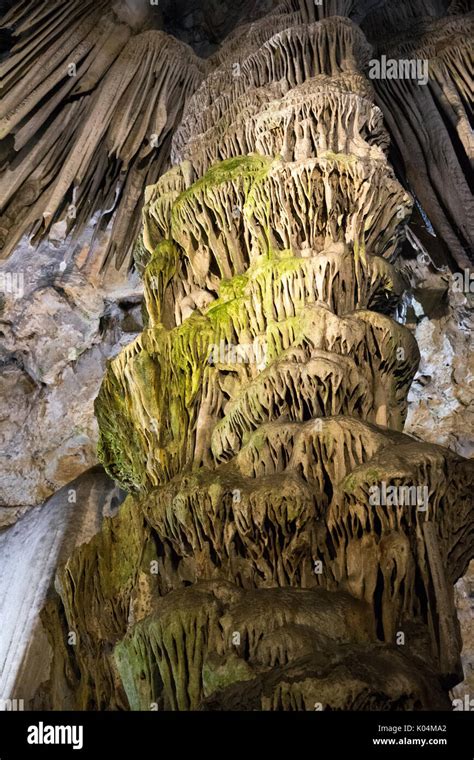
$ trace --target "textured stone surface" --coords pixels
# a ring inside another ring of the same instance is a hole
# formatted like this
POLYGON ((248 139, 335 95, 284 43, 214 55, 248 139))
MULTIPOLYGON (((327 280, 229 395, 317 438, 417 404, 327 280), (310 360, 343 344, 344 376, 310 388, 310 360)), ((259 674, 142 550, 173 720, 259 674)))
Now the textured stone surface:
POLYGON ((406 425, 406 430, 427 440, 444 445, 468 458, 474 455, 474 355, 472 349, 472 335, 474 326, 473 293, 459 292, 452 274, 448 272, 437 272, 433 266, 418 262, 410 275, 413 291, 410 308, 412 324, 421 355, 420 367, 409 394, 409 412, 406 425))
POLYGON ((462 267, 469 267, 473 261, 474 203, 470 186, 471 163, 473 154, 472 137, 468 104, 472 98, 472 88, 469 80, 470 40, 473 34, 474 17, 468 3, 452 3, 445 18, 436 18, 443 14, 441 4, 416 0, 412 3, 400 3, 390 0, 369 14, 363 25, 369 36, 376 35, 375 54, 390 59, 419 61, 426 65, 429 82, 422 86, 414 77, 386 77, 374 80, 378 102, 383 111, 387 126, 401 155, 406 182, 427 214, 432 225, 445 244, 444 257, 462 267))
POLYGON ((140 306, 142 289, 138 279, 119 273, 104 285, 93 271, 81 269, 70 247, 42 248, 28 261, 26 243, 19 247, 3 271, 3 285, 13 282, 22 283, 23 292, 6 288, 0 318, 0 465, 2 472, 0 487, 0 506, 11 507, 42 504, 44 499, 98 461, 96 453, 98 432, 93 410, 93 401, 98 392, 107 360, 118 352, 141 329, 140 306), (17 280, 7 280, 9 273, 17 280))
MULTIPOLYGON (((88 545, 75 552, 57 575, 58 599, 43 615, 54 650, 53 674, 77 667, 77 681, 71 685, 78 708, 185 709, 307 709, 318 701, 331 709, 448 709, 447 689, 462 680, 460 632, 454 602, 454 587, 473 555, 472 464, 454 452, 403 434, 409 388, 421 360, 411 331, 392 317, 422 313, 413 301, 408 311, 403 293, 414 273, 393 267, 405 239, 412 200, 395 178, 385 155, 389 144, 370 90, 360 77, 370 53, 359 29, 348 20, 332 18, 303 25, 296 20, 269 40, 241 40, 241 76, 230 73, 225 56, 188 101, 171 150, 177 163, 145 196, 143 249, 140 254, 148 319, 144 332, 110 364, 96 403, 102 460, 113 477, 135 494, 88 545), (58 617, 79 632, 79 647, 65 652, 58 617), (373 489, 388 488, 400 495, 372 502, 373 489), (259 361, 244 352, 258 340, 265 349, 259 361), (119 551, 128 562, 115 561, 119 551)), ((61 683, 54 675, 49 687, 56 696, 61 683)), ((256 27, 270 36, 272 28, 263 22, 256 27)))
MULTIPOLYGON (((409 394, 409 409, 405 430, 430 441, 442 444, 467 457, 473 457, 474 425, 474 405, 473 398, 474 376, 474 362, 472 349, 473 309, 472 293, 460 291, 449 271, 439 272, 436 267, 424 260, 409 262, 407 275, 412 283, 413 292, 409 306, 409 318, 420 348, 421 358, 420 367, 409 394)), ((474 692, 474 643, 473 638, 474 600, 474 563, 471 563, 466 574, 456 585, 455 599, 460 623, 463 646, 462 658, 465 680, 453 689, 453 698, 463 699, 474 692)))
MULTIPOLYGON (((96 405, 100 433, 99 454, 110 474, 135 495, 59 568, 30 657, 35 676, 27 688, 34 707, 93 709, 315 709, 449 709, 448 688, 461 695, 470 686, 470 575, 459 581, 473 555, 472 463, 462 457, 471 455, 472 397, 468 339, 472 320, 471 293, 457 291, 445 263, 467 265, 470 205, 466 192, 467 120, 464 34, 471 22, 463 3, 453 3, 445 19, 443 3, 416 0, 412 5, 335 0, 322 8, 307 0, 285 0, 269 15, 237 30, 206 64, 163 33, 148 29, 136 2, 119 6, 122 38, 105 2, 71 9, 82 18, 83 50, 93 47, 95 64, 83 67, 73 103, 66 84, 57 99, 73 140, 64 165, 46 191, 44 150, 52 161, 61 147, 53 130, 43 135, 34 157, 37 185, 27 184, 21 159, 7 173, 10 202, 0 223, 9 253, 21 231, 42 214, 42 229, 53 243, 90 220, 90 211, 118 208, 111 234, 98 247, 74 253, 62 282, 34 278, 26 301, 6 302, 4 387, 18 405, 31 396, 30 412, 5 425, 10 452, 37 411, 54 428, 58 419, 90 424, 90 405, 105 356, 113 356, 129 331, 141 333, 108 366, 96 405), (425 91, 412 82, 375 81, 375 91, 365 76, 374 52, 429 57, 430 85, 425 91), (135 258, 144 282, 146 317, 143 331, 130 285, 97 276, 101 263, 127 261, 144 200, 144 227, 135 258), (126 114, 152 85, 137 54, 146 52, 156 74, 165 53, 183 68, 182 98, 173 98, 174 76, 167 68, 143 116, 132 125, 126 114), (433 250, 434 263, 396 261, 411 246, 433 250), (147 132, 152 111, 159 122, 159 160, 154 162, 147 132), (126 76, 132 83, 117 102, 99 96, 113 82, 120 89, 126 76), (77 225, 65 217, 70 189, 81 210, 77 225), (389 142, 382 111, 397 149, 392 152, 402 184, 387 161, 389 142), (383 485, 405 495, 374 503, 371 498, 383 485), (38 671, 35 655, 43 646, 51 653, 50 668, 38 671), (101 48, 101 35, 111 23, 117 34, 101 48), (77 132, 75 109, 82 109, 85 127, 77 132), (419 127, 415 131, 403 110, 406 102, 419 127), (406 226, 414 204, 408 190, 415 191, 415 224, 406 226), (79 638, 72 647, 67 639, 72 629, 79 638), (94 175, 94 193, 84 190, 94 175), (93 128, 99 118, 106 132, 93 128)), ((28 487, 32 493, 68 480, 88 459, 95 432, 67 434, 62 426, 28 487)), ((38 90, 8 113, 21 89, 9 74, 3 128, 15 132, 15 150, 32 130, 41 129, 45 111, 38 110, 28 126, 21 121, 38 100, 38 90)), ((206 3, 201 15, 185 15, 175 35, 201 46, 198 28, 223 34, 241 6, 226 15, 206 3)), ((54 81, 42 72, 31 77, 55 99, 54 81)), ((30 462, 17 445, 20 465, 30 462)))
POLYGON ((113 235, 106 250, 99 253, 107 259, 128 260, 140 223, 140 203, 145 185, 156 180, 167 159, 169 137, 187 96, 201 80, 205 65, 189 47, 160 30, 147 27, 148 12, 137 27, 121 21, 114 11, 112 1, 86 2, 74 0, 66 9, 49 0, 31 12, 36 23, 30 23, 28 6, 13 7, 1 24, 13 29, 14 43, 10 56, 0 64, 2 103, 0 110, 0 138, 11 137, 5 155, 6 168, 0 180, 0 247, 3 256, 9 255, 34 225, 37 240, 53 234, 62 238, 73 229, 82 231, 94 217, 104 229, 115 210, 113 235), (34 66, 29 64, 33 50, 34 66))
POLYGON ((474 562, 471 562, 466 575, 456 583, 456 605, 460 622, 463 645, 462 659, 464 672, 464 681, 453 690, 454 697, 464 700, 466 693, 471 700, 474 689, 474 633, 473 629, 474 607, 474 562))
POLYGON ((75 547, 87 541, 99 530, 104 516, 115 514, 122 497, 119 491, 100 468, 85 473, 58 492, 42 506, 32 510, 18 521, 16 525, 0 533, 0 548, 2 560, 2 571, 0 575, 0 617, 2 621, 2 634, 0 640, 0 699, 18 698, 24 700, 26 704, 49 674, 49 666, 52 654, 40 623, 39 614, 51 589, 51 585, 57 566, 63 562, 75 547))

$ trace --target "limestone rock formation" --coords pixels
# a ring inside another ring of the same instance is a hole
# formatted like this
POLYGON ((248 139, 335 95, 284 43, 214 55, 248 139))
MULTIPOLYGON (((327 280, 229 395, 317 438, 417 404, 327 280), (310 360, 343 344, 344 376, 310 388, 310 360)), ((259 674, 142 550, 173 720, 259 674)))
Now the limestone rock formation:
POLYGON ((118 265, 127 258, 139 228, 139 204, 145 185, 155 182, 167 160, 167 146, 171 131, 180 115, 186 97, 202 79, 205 66, 189 47, 158 29, 148 28, 146 13, 142 30, 132 28, 120 18, 121 12, 108 0, 74 0, 66 6, 48 0, 32 9, 26 2, 12 8, 1 23, 14 31, 14 45, 8 58, 0 64, 0 84, 2 95, 0 111, 0 139, 6 138, 2 163, 6 168, 0 181, 0 243, 3 256, 8 256, 26 232, 38 240, 59 227, 63 238, 74 229, 80 232, 93 216, 99 216, 98 226, 104 228, 115 211, 112 240, 103 255, 104 262, 116 256, 118 265))
MULTIPOLYGON (((51 656, 46 635, 40 620, 40 613, 49 594, 57 565, 63 563, 75 547, 86 542, 99 530, 104 515, 114 515, 124 496, 98 466, 86 472, 63 488, 42 506, 29 511, 10 530, 0 531, 0 550, 2 563, 0 577, 0 615, 2 630, 0 641, 0 693, 3 699, 18 698, 26 705, 33 700, 41 682, 49 677, 51 656)), ((67 704, 67 695, 63 694, 60 699, 63 709, 74 705, 74 700, 67 704)))
POLYGON ((406 274, 412 284, 408 318, 420 349, 421 359, 418 375, 410 390, 409 399, 409 410, 405 431, 419 435, 422 430, 423 439, 446 446, 466 457, 472 457, 474 453, 474 407, 472 395, 472 386, 474 375, 474 356, 471 348, 472 334, 474 327, 471 295, 456 288, 453 274, 448 271, 436 271, 434 267, 414 260, 406 274))
POLYGON ((400 3, 389 0, 367 16, 362 26, 370 38, 376 34, 375 52, 389 59, 420 62, 429 78, 429 86, 420 86, 418 79, 394 77, 374 80, 378 102, 383 110, 385 120, 401 156, 408 186, 416 196, 438 234, 445 244, 445 256, 460 267, 468 267, 474 258, 472 232, 474 228, 474 204, 471 185, 473 152, 472 131, 472 80, 469 75, 474 17, 469 3, 452 1, 446 16, 433 4, 420 0, 408 3, 400 3))
MULTIPOLYGON (((259 104, 270 97, 262 89, 264 81, 276 88, 286 77, 290 89, 308 78, 308 67, 291 72, 288 64, 295 51, 285 41, 286 30, 299 25, 302 29, 326 17, 349 17, 361 24, 378 54, 429 61, 430 86, 392 78, 375 81, 377 98, 401 156, 408 184, 446 245, 445 253, 462 267, 469 263, 473 211, 468 182, 471 141, 467 66, 473 21, 465 3, 425 1, 372 3, 367 0, 326 0, 320 5, 311 0, 257 0, 236 0, 230 5, 204 0, 199 11, 188 12, 185 1, 174 3, 173 16, 181 19, 178 29, 170 18, 170 1, 164 0, 156 7, 142 1, 118 0, 71 0, 67 8, 49 0, 33 7, 27 0, 13 6, 0 22, 0 31, 12 34, 10 55, 0 62, 0 167, 0 252, 6 258, 27 233, 35 243, 45 237, 83 231, 92 219, 97 233, 111 225, 113 233, 105 250, 96 251, 103 264, 128 262, 140 227, 140 211, 146 186, 153 184, 168 166, 171 136, 187 101, 205 78, 216 109, 192 109, 180 130, 185 137, 191 128, 197 140, 203 128, 191 120, 206 117, 209 129, 233 80, 242 96, 259 84, 249 109, 257 115, 259 104), (203 31, 217 42, 242 18, 251 19, 228 36, 226 44, 207 59, 200 58, 185 41, 203 53, 203 31), (263 56, 273 61, 269 74, 247 54, 272 39, 263 56), (278 73, 277 58, 288 71, 278 73), (425 129, 413 128, 413 121, 425 129)), ((326 42, 319 38, 311 65, 317 75, 327 51, 337 59, 338 38, 329 23, 326 42)), ((347 25, 345 35, 356 35, 367 57, 371 50, 357 28, 347 25)), ((235 155, 218 137, 208 148, 235 155)), ((355 45, 353 53, 365 69, 369 61, 355 45)), ((199 170, 198 149, 187 140, 199 170)), ((339 74, 345 73, 350 63, 342 60, 339 74)), ((243 138, 229 130, 227 140, 243 138)), ((246 154, 245 139, 236 153, 246 154)), ((239 102, 236 113, 247 114, 239 102)), ((347 151, 359 155, 353 145, 347 151)), ((258 139, 252 147, 260 151, 258 139)))
POLYGON ((358 25, 341 16, 354 10, 353 3, 334 3, 334 15, 322 19, 312 3, 285 2, 267 17, 231 35, 186 106, 170 147, 174 166, 146 191, 142 245, 136 261, 144 278, 147 324, 141 335, 110 363, 96 403, 102 461, 113 478, 131 493, 117 517, 107 519, 100 533, 74 553, 56 575, 57 596, 42 613, 54 654, 48 698, 55 708, 60 694, 80 709, 326 709, 449 709, 448 690, 462 679, 461 640, 452 591, 474 552, 473 463, 449 450, 404 434, 408 393, 421 357, 412 333, 398 320, 407 282, 394 265, 404 240, 413 202, 387 162, 389 142, 370 82, 364 77, 371 51, 358 25), (77 634, 75 647, 65 645, 67 631, 77 634))
POLYGON ((18 286, 5 293, 0 311, 0 517, 11 519, 17 507, 36 506, 97 462, 98 427, 94 415, 94 398, 98 393, 107 361, 138 335, 142 327, 141 309, 143 290, 138 276, 111 270, 105 283, 91 267, 80 267, 80 256, 75 257, 64 243, 52 248, 43 243, 32 255, 30 248, 24 241, 5 264, 0 279, 18 286))

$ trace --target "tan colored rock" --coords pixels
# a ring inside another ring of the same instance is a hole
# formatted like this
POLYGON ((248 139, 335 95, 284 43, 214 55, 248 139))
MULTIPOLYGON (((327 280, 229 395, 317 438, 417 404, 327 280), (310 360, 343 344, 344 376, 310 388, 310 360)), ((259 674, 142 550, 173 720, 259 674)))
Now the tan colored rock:
MULTIPOLYGON (((129 211, 136 207, 151 173, 163 175, 145 194, 143 238, 136 253, 143 274, 148 321, 143 332, 109 364, 95 407, 100 431, 100 456, 109 473, 133 495, 91 541, 75 550, 56 574, 56 590, 42 616, 53 652, 49 679, 40 697, 55 708, 65 699, 79 709, 315 709, 448 709, 448 691, 462 680, 462 642, 453 589, 473 556, 472 462, 449 450, 403 433, 409 390, 421 357, 410 329, 394 320, 403 318, 408 278, 394 266, 405 241, 412 201, 387 162, 387 138, 371 86, 362 79, 373 53, 359 27, 348 18, 330 17, 312 3, 287 0, 268 19, 238 33, 205 67, 192 61, 177 109, 166 113, 180 68, 162 70, 171 90, 148 102, 146 64, 158 65, 163 50, 183 50, 164 35, 148 30, 132 37, 103 81, 125 87, 116 110, 110 92, 100 103, 95 95, 72 155, 46 199, 56 238, 65 233, 57 213, 61 196, 79 171, 89 172, 103 137, 108 151, 129 170, 122 198, 129 211), (155 165, 142 145, 144 122, 128 114, 152 111, 158 102, 160 130, 166 149, 155 165), (64 645, 68 629, 79 635, 75 649, 64 645), (171 143, 170 130, 183 106, 183 117, 171 143), (175 166, 163 174, 170 146, 175 166)), ((456 65, 445 60, 443 34, 456 34, 465 22, 449 19, 435 30, 433 57, 440 59, 435 100, 456 65)), ((116 217, 116 234, 102 261, 134 233, 126 214, 116 217)), ((416 26, 411 40, 394 51, 423 50, 416 26)), ((358 13, 357 8, 335 1, 326 12, 358 13)), ((428 134, 434 135, 437 123, 428 107, 428 134)), ((426 104, 428 96, 409 95, 409 103, 426 104)), ((399 11, 399 18, 417 16, 424 0, 412 12, 399 11)), ((442 180, 441 171, 426 192, 432 193, 442 180)), ((461 102, 453 96, 448 105, 455 111, 461 102)), ((58 371, 53 356, 48 371, 58 371)))

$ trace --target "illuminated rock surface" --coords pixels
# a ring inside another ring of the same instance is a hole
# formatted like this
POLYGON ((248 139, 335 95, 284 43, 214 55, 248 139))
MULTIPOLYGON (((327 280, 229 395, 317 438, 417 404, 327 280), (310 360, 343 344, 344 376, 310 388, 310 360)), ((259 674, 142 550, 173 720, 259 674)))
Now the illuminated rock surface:
MULTIPOLYGON (((65 702, 80 709, 316 709, 449 709, 448 690, 462 680, 460 633, 453 588, 473 557, 473 463, 455 452, 404 433, 409 391, 421 358, 411 330, 400 322, 409 280, 397 265, 414 202, 388 162, 389 141, 379 104, 392 128, 385 81, 373 88, 366 75, 372 52, 368 42, 385 23, 376 10, 360 23, 358 3, 337 2, 324 19, 312 2, 281 3, 272 14, 236 31, 206 64, 162 32, 146 31, 131 38, 108 73, 107 98, 92 97, 71 155, 46 193, 28 203, 28 220, 55 218, 71 185, 84 171, 84 188, 113 155, 122 166, 131 166, 144 136, 144 121, 127 118, 139 101, 155 119, 175 101, 170 84, 157 99, 146 97, 145 79, 155 66, 174 83, 173 55, 179 58, 184 78, 179 109, 160 125, 169 153, 156 163, 146 149, 128 175, 121 202, 135 209, 143 193, 143 231, 136 262, 143 274, 147 320, 142 334, 110 362, 96 403, 100 457, 109 474, 130 494, 117 517, 105 519, 102 529, 59 568, 53 594, 41 615, 53 649, 50 679, 38 693, 35 704, 58 708, 65 702), (120 89, 122 55, 132 84, 116 112, 111 92, 120 89), (173 165, 157 179, 167 161, 173 165)), ((432 91, 447 114, 463 110, 464 79, 442 55, 444 35, 458 35, 470 22, 459 5, 454 19, 430 19, 426 40, 415 32, 408 49, 429 44, 437 85, 432 91)), ((426 203, 407 169, 407 177, 455 261, 466 262, 466 233, 454 215, 440 213, 440 194, 426 203)), ((106 260, 116 253, 123 262, 134 238, 134 225, 118 210, 106 260)), ((454 122, 459 140, 446 160, 460 196, 456 214, 462 212, 465 182, 458 153, 466 133, 464 116, 454 122)), ((429 168, 439 171, 438 110, 426 130, 434 158, 429 168)), ((95 209, 108 206, 112 184, 90 199, 95 209)), ((395 133, 400 155, 412 150, 412 142, 395 133)), ((22 113, 12 107, 4 126, 21 123, 22 113)), ((449 54, 464 62, 462 42, 449 54)), ((400 13, 397 28, 411 21, 400 13)))

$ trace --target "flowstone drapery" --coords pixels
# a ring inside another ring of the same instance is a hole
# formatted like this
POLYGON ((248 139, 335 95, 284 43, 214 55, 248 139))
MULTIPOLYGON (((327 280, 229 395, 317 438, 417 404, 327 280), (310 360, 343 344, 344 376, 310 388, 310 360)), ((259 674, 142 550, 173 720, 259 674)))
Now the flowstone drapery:
POLYGON ((131 493, 122 509, 89 544, 77 550, 57 576, 58 599, 44 612, 54 649, 54 693, 58 704, 68 689, 82 709, 449 709, 447 690, 461 679, 459 634, 452 589, 473 555, 472 464, 451 452, 402 434, 409 390, 420 356, 410 331, 394 319, 406 285, 393 266, 413 204, 387 162, 388 137, 369 82, 362 75, 371 54, 361 30, 347 19, 335 17, 311 23, 277 15, 257 23, 236 48, 233 38, 222 50, 220 63, 190 99, 172 143, 173 168, 146 192, 142 256, 148 329, 110 365, 96 404, 102 460, 111 475, 131 493), (69 630, 78 634, 75 648, 63 644, 69 630))

